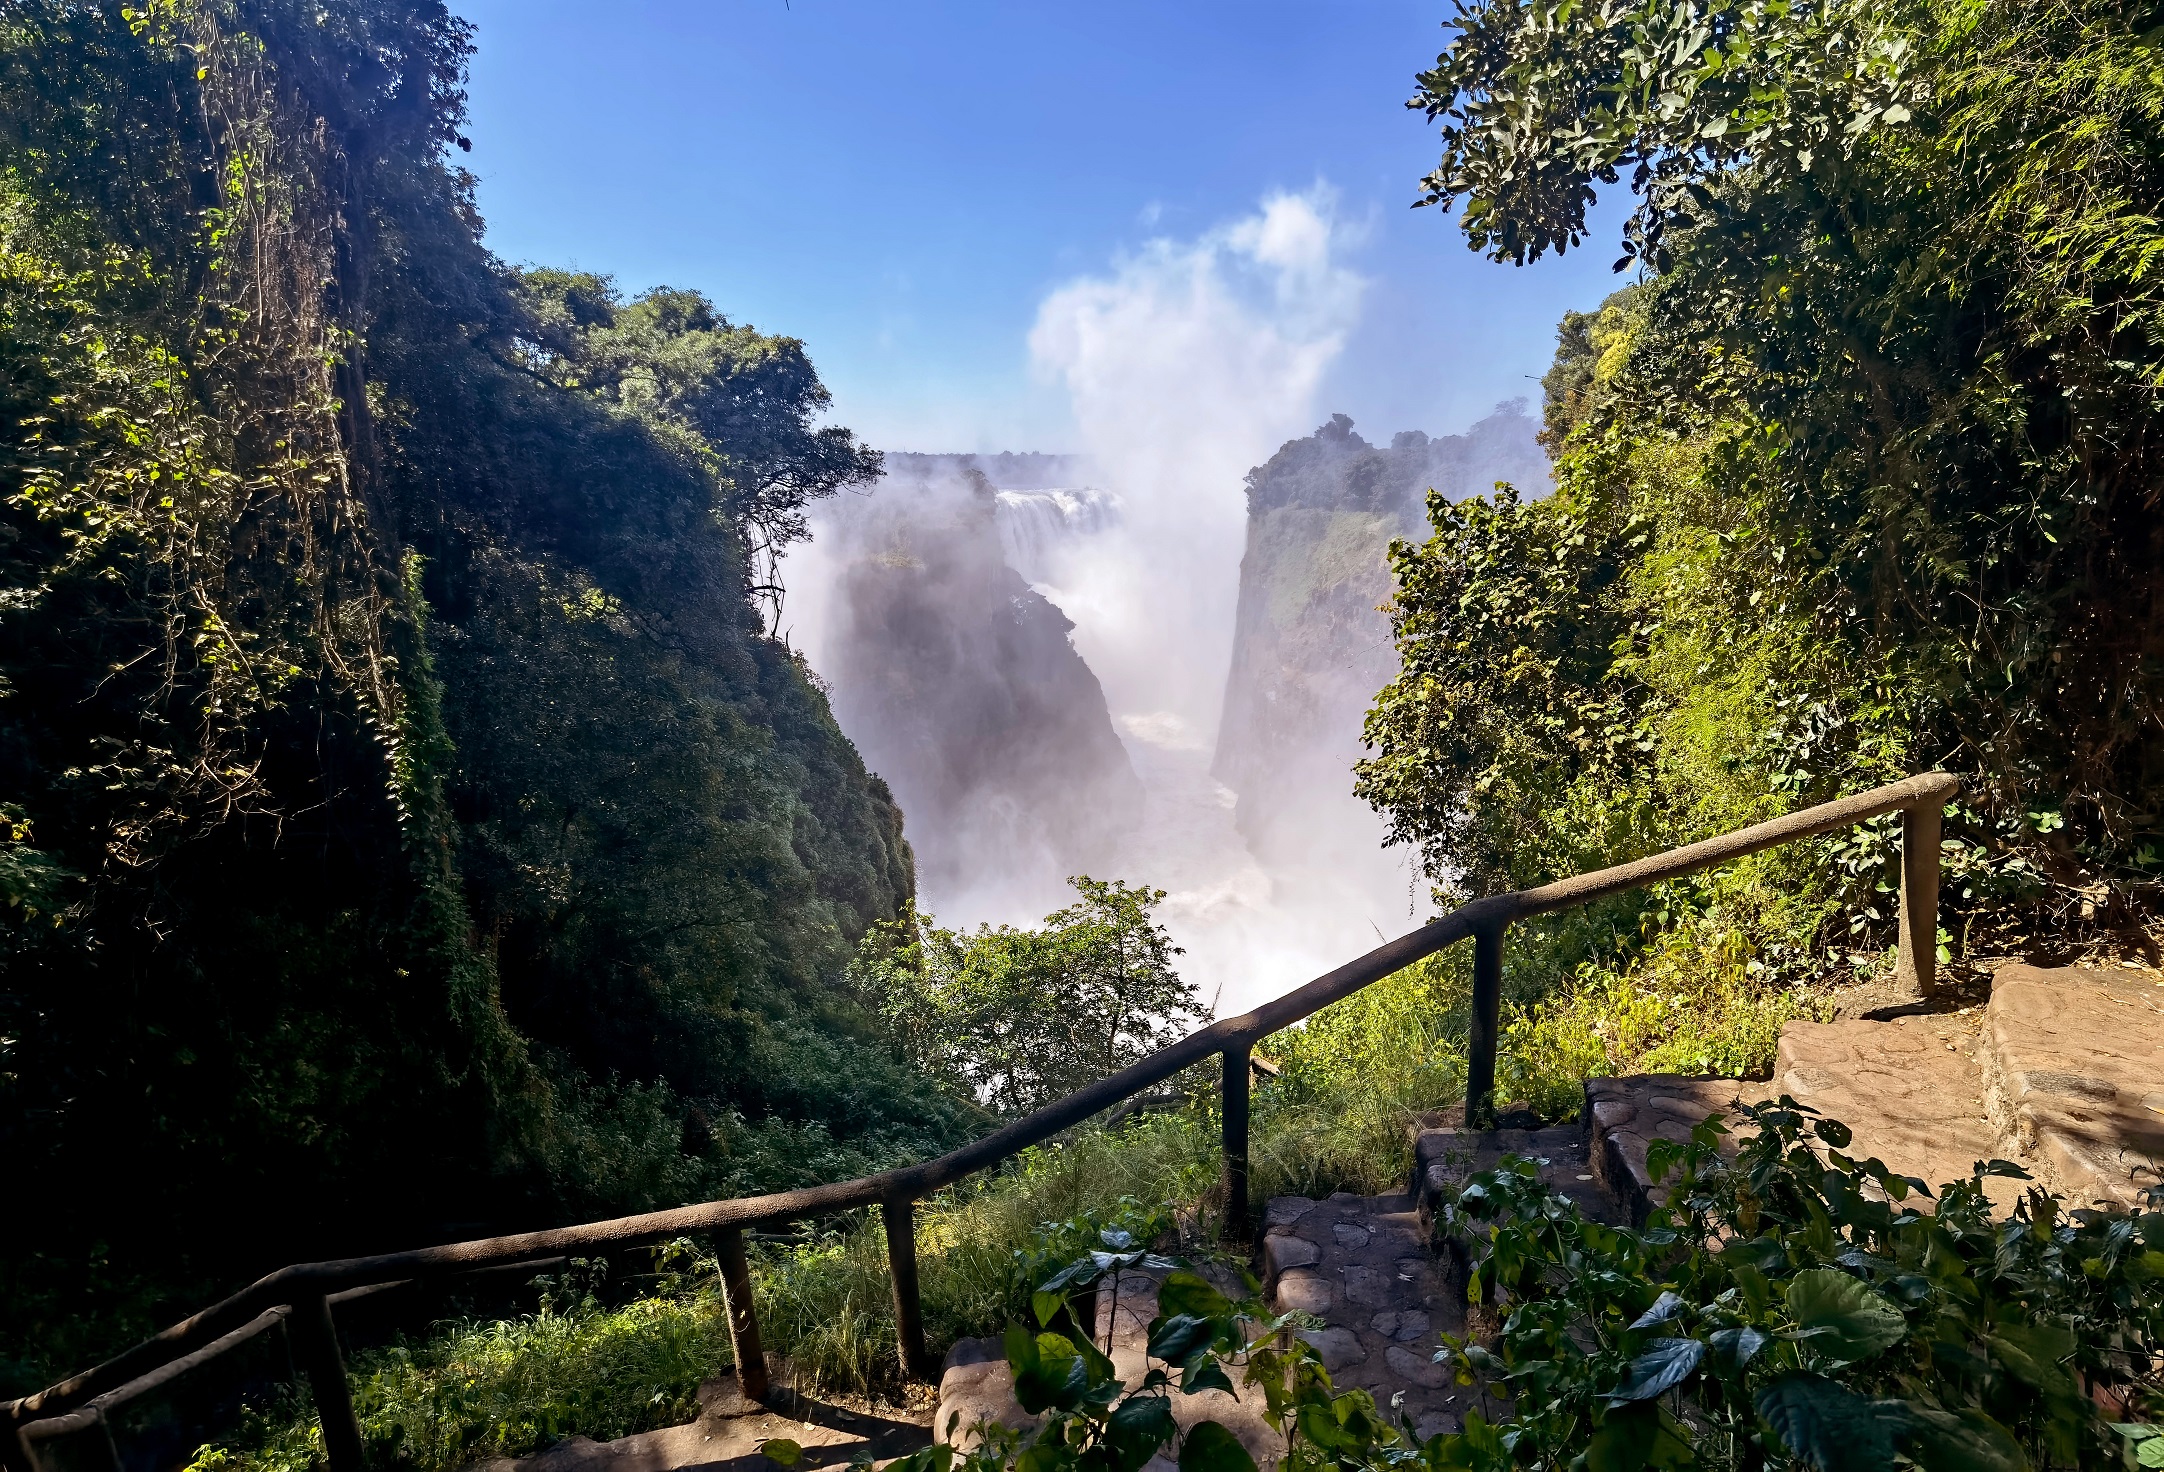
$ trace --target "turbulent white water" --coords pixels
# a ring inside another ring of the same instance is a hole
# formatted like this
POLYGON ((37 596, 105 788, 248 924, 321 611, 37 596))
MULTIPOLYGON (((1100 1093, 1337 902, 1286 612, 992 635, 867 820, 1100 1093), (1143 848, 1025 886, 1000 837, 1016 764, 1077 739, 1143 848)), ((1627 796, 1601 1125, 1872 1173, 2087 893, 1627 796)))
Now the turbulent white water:
MULTIPOLYGON (((1234 823, 1238 794, 1210 774, 1215 734, 1194 712, 1218 707, 1223 674, 1194 692, 1186 711, 1141 709, 1154 685, 1125 676, 1139 664, 1175 668, 1193 660, 1173 628, 1158 628, 1131 602, 1132 528, 1120 522, 1118 497, 1103 491, 1061 502, 1074 493, 1001 491, 999 515, 1008 561, 1077 624, 1076 643, 1099 669, 1116 728, 1145 791, 1141 822, 1117 848, 1110 876, 1166 891, 1159 917, 1184 953, 1179 968, 1220 1015, 1237 1013, 1298 986, 1418 924, 1427 915, 1426 886, 1415 881, 1409 853, 1382 849, 1383 823, 1352 795, 1350 766, 1339 775, 1337 791, 1306 794, 1305 856, 1296 864, 1263 864, 1234 823)), ((1034 902, 989 866, 982 882, 946 899, 945 919, 1028 924, 1038 917, 1034 902)))
POLYGON ((1044 584, 1056 577, 1061 555, 1075 538, 1105 531, 1119 523, 1119 501, 1108 492, 1087 486, 1036 490, 1001 490, 997 492, 997 521, 1006 561, 1032 585, 1044 584))
POLYGON ((1271 999, 1414 927, 1429 914, 1423 885, 1414 881, 1409 855, 1380 848, 1381 825, 1350 797, 1349 787, 1331 825, 1336 835, 1319 834, 1316 860, 1295 870, 1265 870, 1234 825, 1235 793, 1210 775, 1210 745, 1176 716, 1160 713, 1114 717, 1145 792, 1143 819, 1118 853, 1120 876, 1167 891, 1159 916, 1184 952, 1179 968, 1222 1017, 1271 999))

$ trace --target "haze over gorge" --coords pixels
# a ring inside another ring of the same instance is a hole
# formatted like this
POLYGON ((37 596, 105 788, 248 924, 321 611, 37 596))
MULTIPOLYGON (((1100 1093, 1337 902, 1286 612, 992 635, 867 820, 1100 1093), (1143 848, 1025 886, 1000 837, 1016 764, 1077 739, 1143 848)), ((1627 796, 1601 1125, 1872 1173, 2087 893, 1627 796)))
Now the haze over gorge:
MULTIPOLYGON (((1386 614, 1391 540, 1423 537, 1429 488, 1455 501, 1506 480, 1530 496, 1546 491, 1548 467, 1523 403, 1511 402, 1457 436, 1404 431, 1377 447, 1340 413, 1245 474, 1245 519, 1174 518, 1123 488, 1101 462, 1084 455, 890 453, 882 481, 817 507, 811 543, 790 556, 788 635, 828 683, 837 720, 900 805, 917 863, 918 905, 949 925, 1032 924, 1071 898, 1069 875, 1118 878, 1166 889, 1165 919, 1203 996, 1232 1011, 1278 994, 1424 918, 1427 892, 1402 850, 1384 850, 1382 821, 1351 794, 1362 712, 1397 666, 1386 614), (1152 572, 1187 564, 1196 583, 1153 610, 1152 572), (1228 563, 1238 570, 1230 585, 1203 574, 1228 563)), ((1205 503, 1224 487, 1179 489, 1205 503)))

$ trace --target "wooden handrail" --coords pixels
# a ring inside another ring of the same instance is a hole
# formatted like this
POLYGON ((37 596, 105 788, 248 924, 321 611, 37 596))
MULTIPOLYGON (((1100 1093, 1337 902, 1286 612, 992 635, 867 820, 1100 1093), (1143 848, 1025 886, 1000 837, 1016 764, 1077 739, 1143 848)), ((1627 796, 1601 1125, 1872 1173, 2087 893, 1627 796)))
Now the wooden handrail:
MULTIPOLYGON (((1474 1010, 1467 1085, 1468 1118, 1478 1121, 1490 1112, 1498 1026, 1503 935, 1510 924, 1707 869, 1766 849, 1898 811, 1904 814, 1898 973, 1922 995, 1930 993, 1935 955, 1940 822, 1944 806, 1961 792, 1958 778, 1933 772, 1635 861, 1521 891, 1478 899, 1246 1013, 1214 1022, 1148 1057, 938 1158, 845 1182, 427 1248, 284 1267, 99 1366, 3 1405, 9 1434, 0 1437, 0 1458, 15 1472, 42 1472, 32 1445, 73 1427, 48 1424, 96 1401, 96 1413, 163 1384, 172 1362, 239 1343, 282 1311, 303 1325, 333 1472, 363 1472, 350 1403, 321 1405, 342 1386, 329 1306, 357 1289, 651 1244, 694 1233, 725 1233, 740 1260, 742 1231, 878 1205, 888 1224, 902 1362, 911 1377, 928 1375, 916 1298, 912 1203, 1074 1127, 1215 1054, 1222 1059, 1227 1232, 1244 1236, 1247 1229, 1248 1058, 1260 1040, 1460 940, 1475 939, 1474 1010)), ((742 1265, 733 1261, 724 1292, 744 1390, 755 1395, 765 1382, 757 1331, 742 1265)))

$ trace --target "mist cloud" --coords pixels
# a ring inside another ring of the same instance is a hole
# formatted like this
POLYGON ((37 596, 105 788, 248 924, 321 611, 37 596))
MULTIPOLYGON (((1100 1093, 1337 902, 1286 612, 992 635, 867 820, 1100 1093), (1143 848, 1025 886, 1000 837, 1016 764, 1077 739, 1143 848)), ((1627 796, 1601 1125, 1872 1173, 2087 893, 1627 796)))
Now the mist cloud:
POLYGON ((1114 263, 1109 273, 1059 285, 1042 302, 1028 342, 1037 369, 1067 389, 1082 445, 1126 503, 1126 534, 1102 548, 1095 567, 1079 570, 1061 605, 1078 623, 1075 641, 1100 675, 1117 714, 1173 714, 1206 739, 1213 730, 1228 662, 1244 521, 1243 475, 1284 441, 1313 427, 1318 386, 1355 324, 1366 282, 1342 260, 1351 232, 1335 215, 1333 192, 1321 184, 1305 193, 1267 196, 1257 211, 1186 241, 1159 238, 1114 263))
POLYGON ((1121 876, 1169 890, 1164 919, 1186 952, 1182 969, 1226 1010, 1241 1010, 1372 947, 1380 931, 1404 929, 1410 918, 1402 856, 1380 852, 1381 824, 1350 796, 1351 771, 1335 774, 1308 810, 1305 838, 1335 863, 1279 870, 1258 862, 1234 825, 1233 795, 1208 772, 1231 656, 1246 525, 1245 474, 1322 418, 1317 392, 1358 319, 1366 282, 1345 260, 1356 234, 1335 214, 1333 194, 1322 185, 1305 193, 1269 195, 1256 211, 1189 240, 1157 239, 1098 274, 1060 285, 1043 300, 1029 342, 1037 370, 1067 390, 1084 451, 1124 504, 1120 529, 1076 548, 1045 589, 1075 623, 1074 642, 1096 672, 1147 793, 1143 824, 1121 855, 1121 876))

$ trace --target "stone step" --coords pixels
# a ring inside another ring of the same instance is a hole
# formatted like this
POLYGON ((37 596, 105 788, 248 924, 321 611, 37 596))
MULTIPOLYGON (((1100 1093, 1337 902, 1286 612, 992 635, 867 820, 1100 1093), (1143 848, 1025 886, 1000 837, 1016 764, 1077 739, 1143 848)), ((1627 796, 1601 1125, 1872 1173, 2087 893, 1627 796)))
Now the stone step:
MULTIPOLYGON (((1772 1081, 1650 1075, 1588 1080, 1583 1121, 1595 1174, 1639 1223, 1660 1197, 1645 1166, 1652 1139, 1684 1140, 1706 1115, 1787 1096, 1851 1127, 1850 1156, 1878 1158, 1894 1171, 1937 1187, 1968 1176, 1977 1161, 2009 1159, 2076 1204, 2131 1208, 2158 1181, 2164 1154, 2164 987, 2153 974, 2009 965, 1999 971, 1985 1008, 1891 1019, 1789 1024, 1783 1031, 1772 1081)), ((1996 1208, 2009 1209, 2027 1187, 2016 1179, 1992 1178, 1986 1186, 1996 1208)))
POLYGON ((1419 1129, 1414 1136, 1414 1186, 1424 1218, 1431 1222, 1442 1192, 1458 1185, 1475 1173, 1494 1169, 1506 1155, 1542 1162, 1539 1175, 1550 1187, 1571 1199, 1588 1218, 1613 1223, 1625 1220, 1620 1198, 1607 1183, 1590 1153, 1588 1133, 1581 1125, 1562 1125, 1536 1129, 1467 1130, 1456 1123, 1419 1129))
POLYGON ((868 1459, 876 1466, 931 1444, 931 1428, 921 1413, 849 1408, 793 1394, 786 1387, 787 1365, 779 1362, 778 1388, 769 1405, 747 1401, 738 1391, 733 1371, 705 1383, 697 1393, 702 1412, 690 1423, 601 1442, 576 1435, 528 1458, 480 1461, 468 1472, 774 1472, 774 1464, 759 1451, 766 1440, 793 1440, 804 1450, 800 1466, 841 1468, 868 1459))
POLYGON ((1382 1412, 1407 1419, 1420 1439, 1459 1428, 1465 1401, 1444 1370, 1431 1360, 1442 1332, 1463 1333, 1464 1295, 1450 1291, 1447 1275, 1430 1250, 1428 1227, 1416 1195, 1363 1197, 1340 1193, 1321 1201, 1286 1196, 1268 1202, 1262 1251, 1266 1288, 1279 1312, 1296 1312, 1318 1320, 1299 1334, 1317 1349, 1337 1389, 1367 1389, 1382 1412))
POLYGON ((2126 1210, 2142 1203, 2145 1193, 2164 1188, 2164 984, 2150 971, 2012 966, 1997 972, 1985 1020, 1982 1062, 1985 1107, 2001 1139, 2051 1187, 2076 1204, 2126 1210))

